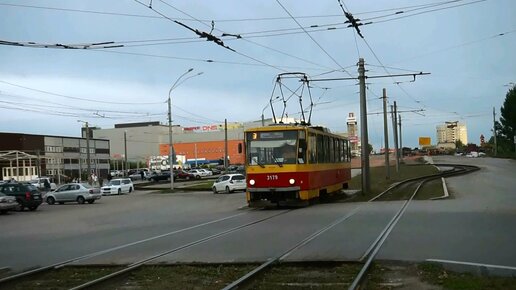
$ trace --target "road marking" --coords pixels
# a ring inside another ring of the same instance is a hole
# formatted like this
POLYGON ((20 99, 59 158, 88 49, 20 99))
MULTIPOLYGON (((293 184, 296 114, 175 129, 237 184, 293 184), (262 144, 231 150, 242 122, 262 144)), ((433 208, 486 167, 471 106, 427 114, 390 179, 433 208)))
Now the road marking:
POLYGON ((443 263, 454 264, 465 265, 482 267, 491 268, 503 269, 510 270, 515 270, 516 272, 516 267, 507 266, 499 265, 485 264, 469 262, 457 261, 448 260, 434 259, 426 259, 427 262, 432 262, 443 263))

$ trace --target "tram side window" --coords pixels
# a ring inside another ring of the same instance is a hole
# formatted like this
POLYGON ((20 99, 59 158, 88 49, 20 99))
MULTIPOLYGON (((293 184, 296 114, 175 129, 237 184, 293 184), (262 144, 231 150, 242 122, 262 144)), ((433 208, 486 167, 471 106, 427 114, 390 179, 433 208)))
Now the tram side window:
POLYGON ((299 145, 297 157, 298 157, 297 163, 300 164, 304 164, 306 159, 307 147, 307 142, 304 131, 300 131, 299 134, 299 145))
POLYGON ((329 144, 329 140, 328 136, 323 136, 324 155, 324 163, 328 163, 330 158, 329 144))
POLYGON ((334 139, 334 162, 336 163, 340 162, 339 149, 339 139, 335 138, 334 139))
POLYGON ((334 141, 334 138, 330 137, 328 137, 329 153, 329 160, 327 160, 331 163, 334 163, 335 161, 334 141))
POLYGON ((313 164, 317 163, 317 142, 316 135, 311 133, 312 134, 309 134, 309 161, 312 165, 313 164))
POLYGON ((324 153, 325 149, 323 140, 324 140, 323 136, 321 135, 317 135, 317 157, 318 163, 324 163, 324 153))

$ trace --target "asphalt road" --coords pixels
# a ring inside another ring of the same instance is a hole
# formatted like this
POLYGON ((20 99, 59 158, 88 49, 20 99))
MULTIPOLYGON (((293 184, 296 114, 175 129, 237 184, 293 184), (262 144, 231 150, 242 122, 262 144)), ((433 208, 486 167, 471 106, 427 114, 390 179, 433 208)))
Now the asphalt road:
MULTIPOLYGON (((176 194, 148 194, 144 192, 136 192, 130 195, 103 197, 99 202, 91 205, 43 205, 35 212, 18 212, 0 216, 0 267, 10 267, 16 271, 37 266, 41 266, 145 239, 150 240, 78 262, 82 264, 113 263, 129 263, 265 217, 273 217, 268 220, 160 258, 159 262, 241 262, 262 261, 280 254, 319 229, 360 207, 358 213, 290 255, 287 260, 355 260, 359 259, 400 206, 402 202, 344 203, 321 204, 284 213, 286 210, 252 210, 245 207, 245 193, 237 193, 229 195, 195 192, 176 194), (215 220, 219 221, 178 232, 173 232, 215 220)), ((482 167, 481 171, 459 177, 448 178, 447 183, 454 199, 435 201, 414 201, 387 240, 379 254, 379 259, 409 260, 442 259, 510 266, 516 266, 516 166, 516 161, 486 158, 438 157, 435 162, 474 164, 482 167)))

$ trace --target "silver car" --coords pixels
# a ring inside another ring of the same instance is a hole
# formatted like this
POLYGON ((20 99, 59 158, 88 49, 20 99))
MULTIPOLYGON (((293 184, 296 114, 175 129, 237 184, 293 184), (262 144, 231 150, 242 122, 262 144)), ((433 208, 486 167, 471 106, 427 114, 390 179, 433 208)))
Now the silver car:
POLYGON ((2 193, 0 193, 0 213, 2 214, 6 213, 10 210, 13 210, 17 208, 18 206, 18 204, 15 197, 6 195, 2 193))
POLYGON ((80 204, 87 202, 91 204, 95 202, 95 200, 100 199, 101 197, 100 189, 85 183, 69 183, 59 187, 54 191, 47 193, 45 197, 47 204, 52 205, 56 202, 60 204, 64 204, 66 202, 76 202, 80 204))

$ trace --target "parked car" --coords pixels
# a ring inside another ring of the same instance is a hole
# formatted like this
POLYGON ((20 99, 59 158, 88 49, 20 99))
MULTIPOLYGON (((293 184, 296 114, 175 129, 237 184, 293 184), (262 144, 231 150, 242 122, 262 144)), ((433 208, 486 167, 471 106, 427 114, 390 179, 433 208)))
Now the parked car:
POLYGON ((159 173, 155 172, 150 175, 149 179, 150 181, 157 182, 165 180, 169 180, 170 178, 170 171, 162 171, 159 173))
POLYGON ((223 191, 226 193, 230 193, 237 190, 246 190, 246 183, 245 176, 241 174, 227 174, 220 176, 213 184, 212 189, 215 194, 221 191, 223 191))
POLYGON ((212 168, 208 169, 212 172, 212 175, 216 175, 221 174, 221 170, 220 170, 216 168, 212 168))
POLYGON ((198 170, 205 173, 204 177, 205 176, 212 176, 213 174, 213 172, 207 169, 202 169, 202 168, 200 169, 196 169, 198 170))
POLYGON ((191 173, 190 174, 194 175, 196 179, 199 179, 204 176, 207 176, 207 173, 205 171, 201 171, 201 169, 193 169, 187 172, 191 173))
POLYGON ((134 186, 130 178, 121 178, 119 179, 113 179, 108 182, 108 184, 102 187, 101 190, 102 195, 106 195, 117 194, 119 195, 123 193, 130 193, 134 190, 134 186))
POLYGON ((36 210, 42 202, 41 194, 35 186, 31 184, 27 183, 21 183, 12 182, 8 183, 0 184, 0 192, 4 194, 9 196, 13 196, 16 200, 18 204, 18 208, 21 212, 25 207, 32 211, 36 210))
POLYGON ((47 181, 48 182, 50 186, 50 190, 55 190, 57 187, 55 183, 51 181, 52 180, 48 177, 41 177, 30 181, 30 183, 36 187, 41 190, 44 190, 45 188, 45 181, 47 181))
POLYGON ((0 193, 0 213, 3 214, 7 213, 9 210, 13 210, 17 208, 18 207, 18 203, 16 202, 16 198, 12 196, 5 195, 4 193, 0 193))
POLYGON ((138 170, 139 171, 132 172, 129 176, 130 179, 133 180, 140 180, 148 179, 149 174, 148 170, 138 170), (143 179, 141 173, 143 171, 143 179))
POLYGON ((187 180, 194 179, 195 177, 194 175, 188 172, 181 170, 176 170, 178 171, 174 171, 174 180, 181 179, 187 180))
POLYGON ((68 183, 70 184, 65 184, 59 187, 55 190, 46 194, 45 196, 45 200, 47 204, 52 205, 56 203, 63 204, 66 202, 76 202, 83 205, 86 201, 90 204, 94 203, 96 200, 101 198, 100 189, 92 186, 86 183, 68 183))

